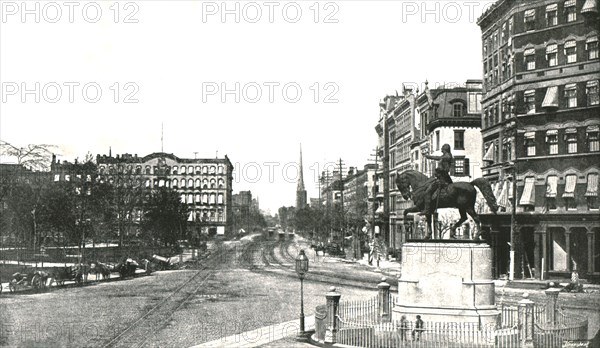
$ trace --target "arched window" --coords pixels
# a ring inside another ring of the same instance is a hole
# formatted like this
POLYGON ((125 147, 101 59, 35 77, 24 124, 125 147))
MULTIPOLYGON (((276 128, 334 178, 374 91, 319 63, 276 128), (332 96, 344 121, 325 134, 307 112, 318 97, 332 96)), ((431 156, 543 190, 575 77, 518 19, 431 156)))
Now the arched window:
POLYGON ((208 204, 208 200, 209 198, 207 193, 203 193, 202 196, 202 203, 204 204, 208 204))
POLYGON ((161 187, 165 186, 165 181, 164 179, 160 179, 158 183, 158 186, 161 187))
POLYGON ((224 202, 224 195, 221 193, 218 194, 217 203, 219 204, 223 204, 224 202))
POLYGON ((224 189, 224 181, 223 179, 219 179, 218 182, 218 188, 222 189, 223 187, 224 189))
POLYGON ((194 201, 193 194, 188 194, 188 204, 192 204, 194 201))
POLYGON ((194 173, 193 166, 189 166, 188 169, 188 174, 190 174, 190 175, 194 173))
POLYGON ((180 198, 181 202, 182 203, 184 203, 185 205, 186 201, 186 196, 185 194, 181 194, 180 198))
POLYGON ((151 183, 150 179, 146 179, 145 183, 145 187, 149 188, 150 187, 150 183, 151 183))
POLYGON ((178 168, 177 166, 173 166, 172 169, 172 174, 178 174, 178 168))
POLYGON ((188 182, 188 188, 193 188, 194 183, 193 179, 189 179, 188 182))
POLYGON ((196 188, 200 188, 201 186, 201 181, 200 179, 196 179, 195 182, 195 186, 196 188))
POLYGON ((151 167, 148 165, 146 165, 145 168, 145 173, 146 175, 150 175, 151 173, 151 167))
POLYGON ((172 184, 173 188, 177 188, 178 186, 178 179, 174 178, 176 179, 173 179, 172 184))
POLYGON ((208 166, 203 166, 202 170, 204 174, 208 174, 208 166))
POLYGON ((186 186, 186 181, 185 179, 181 179, 180 184, 181 188, 185 188, 186 186))
POLYGON ((210 188, 215 188, 216 186, 216 181, 215 179, 211 179, 210 182, 210 188))
POLYGON ((186 174, 186 168, 185 166, 181 166, 180 170, 180 174, 186 174))
POLYGON ((206 189, 207 187, 208 189, 208 179, 203 179, 202 185, 203 184, 202 188, 206 189))
POLYGON ((195 168, 195 172, 196 174, 200 174, 201 172, 201 168, 200 166, 196 166, 195 168))
POLYGON ((195 202, 197 203, 201 203, 201 197, 200 193, 196 193, 195 196, 195 202))
POLYGON ((211 166, 210 169, 210 174, 215 174, 216 167, 215 166, 211 166))
POLYGON ((103 175, 105 171, 105 167, 103 166, 101 166, 99 172, 102 176, 103 175))
POLYGON ((210 199, 209 204, 215 204, 216 202, 216 195, 215 193, 211 193, 210 195, 210 199))
POLYGON ((221 165, 219 165, 218 168, 218 174, 223 174, 224 170, 224 167, 221 165))

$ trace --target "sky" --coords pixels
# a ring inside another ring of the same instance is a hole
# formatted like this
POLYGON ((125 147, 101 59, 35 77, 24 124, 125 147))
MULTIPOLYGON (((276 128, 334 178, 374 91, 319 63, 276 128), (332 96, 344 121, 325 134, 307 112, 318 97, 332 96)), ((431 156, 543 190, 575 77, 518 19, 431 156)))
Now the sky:
MULTIPOLYGON (((275 213, 280 206, 294 206, 300 145, 303 153, 304 177, 309 197, 318 197, 317 175, 341 159, 346 168, 367 165, 378 142, 375 130, 379 116, 379 101, 387 94, 401 93, 403 84, 423 87, 426 79, 430 84, 463 83, 468 79, 481 79, 481 32, 475 20, 494 1, 235 1, 155 0, 133 1, 0 1, 0 80, 1 84, 0 139, 15 145, 53 144, 60 160, 83 159, 86 154, 130 153, 142 156, 163 150, 182 158, 208 158, 228 156, 234 165, 233 191, 251 190, 262 208, 275 213)), ((13 159, 4 157, 0 161, 10 163, 13 159)))

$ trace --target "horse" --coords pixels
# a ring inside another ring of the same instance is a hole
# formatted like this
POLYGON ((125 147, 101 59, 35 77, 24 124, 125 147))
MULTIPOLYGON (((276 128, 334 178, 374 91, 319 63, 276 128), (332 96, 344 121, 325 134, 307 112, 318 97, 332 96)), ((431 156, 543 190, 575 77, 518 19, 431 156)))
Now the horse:
POLYGON ((51 278, 50 285, 54 282, 59 286, 62 286, 66 280, 74 280, 76 284, 81 285, 83 281, 84 275, 82 269, 78 266, 69 266, 63 267, 54 268, 51 273, 50 278, 51 278))
POLYGON ((130 258, 125 258, 124 260, 115 266, 115 270, 120 274, 121 279, 124 279, 130 276, 135 278, 135 272, 136 270, 139 266, 138 262, 130 258))
MULTIPOLYGON (((450 228, 450 239, 456 239, 456 228, 467 220, 467 214, 472 217, 477 226, 477 232, 473 239, 479 240, 481 233, 481 225, 480 220, 474 208, 477 194, 475 187, 480 190, 492 212, 496 214, 498 206, 490 184, 485 178, 479 178, 469 182, 456 182, 448 185, 445 190, 439 190, 432 196, 432 203, 435 209, 442 208, 458 208, 460 215, 460 219, 450 228)), ((435 178, 429 178, 425 175, 415 170, 407 170, 397 175, 396 180, 396 185, 402 196, 406 200, 412 199, 414 206, 404 210, 404 221, 407 221, 406 217, 408 213, 417 212, 421 212, 424 210, 426 189, 434 182, 435 178)), ((432 235, 431 219, 431 214, 426 214, 427 228, 427 234, 425 239, 430 239, 432 235)))
POLYGON ((102 279, 109 279, 111 274, 111 272, 110 268, 106 265, 100 262, 96 261, 92 261, 89 265, 89 273, 95 275, 95 279, 98 280, 98 276, 101 275, 102 279))

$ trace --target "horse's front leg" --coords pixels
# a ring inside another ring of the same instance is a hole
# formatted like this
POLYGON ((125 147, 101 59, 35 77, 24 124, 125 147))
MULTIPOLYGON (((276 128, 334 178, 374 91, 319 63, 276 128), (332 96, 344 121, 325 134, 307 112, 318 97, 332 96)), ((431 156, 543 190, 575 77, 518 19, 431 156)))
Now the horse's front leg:
MULTIPOLYGON (((414 236, 416 228, 416 226, 414 226, 414 220, 411 227, 411 225, 407 217, 409 213, 419 212, 421 210, 416 206, 412 206, 412 207, 405 209, 403 213, 404 217, 404 221, 403 221, 405 233, 409 231, 411 231, 411 236, 414 236)), ((410 239, 407 234, 405 239, 410 239)))
POLYGON ((432 214, 426 214, 426 225, 427 233, 425 237, 423 238, 427 240, 432 238, 433 231, 432 220, 432 214))

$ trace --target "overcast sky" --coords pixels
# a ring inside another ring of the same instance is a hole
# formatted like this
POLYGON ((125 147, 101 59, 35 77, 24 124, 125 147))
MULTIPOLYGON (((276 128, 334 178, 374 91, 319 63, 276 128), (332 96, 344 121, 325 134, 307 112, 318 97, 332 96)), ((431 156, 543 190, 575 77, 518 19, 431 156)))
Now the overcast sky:
POLYGON ((2 103, 0 107, 0 139, 20 146, 41 143, 58 145, 61 160, 69 160, 91 154, 130 153, 142 156, 161 150, 161 124, 164 124, 164 151, 183 158, 228 156, 236 168, 233 191, 249 190, 260 199, 261 208, 275 212, 278 207, 294 205, 299 147, 302 142, 305 182, 309 197, 318 197, 316 176, 329 163, 342 159, 346 166, 364 167, 377 143, 378 102, 386 95, 401 91, 403 83, 417 84, 458 82, 481 77, 481 34, 475 20, 491 1, 368 1, 226 2, 226 10, 220 2, 192 1, 70 2, 29 1, 24 9, 21 2, 2 1, 0 28, 0 79, 2 83, 2 103))

